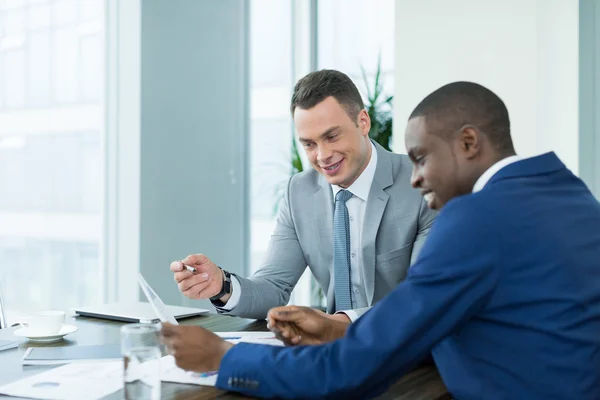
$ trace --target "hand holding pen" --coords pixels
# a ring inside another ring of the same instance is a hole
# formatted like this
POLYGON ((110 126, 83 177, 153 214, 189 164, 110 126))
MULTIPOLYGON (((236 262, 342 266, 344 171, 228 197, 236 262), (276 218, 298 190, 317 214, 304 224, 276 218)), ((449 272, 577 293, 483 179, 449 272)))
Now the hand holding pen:
POLYGON ((174 279, 177 283, 179 289, 186 297, 198 300, 212 297, 218 294, 221 290, 223 283, 223 277, 221 269, 207 257, 202 254, 193 254, 179 261, 173 261, 170 266, 170 270, 174 273, 174 279))

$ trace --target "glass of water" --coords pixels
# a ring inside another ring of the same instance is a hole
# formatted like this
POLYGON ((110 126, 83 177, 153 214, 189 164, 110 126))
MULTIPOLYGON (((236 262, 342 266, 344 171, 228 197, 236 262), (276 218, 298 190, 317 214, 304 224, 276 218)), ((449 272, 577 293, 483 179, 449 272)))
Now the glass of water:
POLYGON ((124 398, 128 400, 139 400, 143 399, 154 400, 160 399, 161 395, 160 365, 161 353, 161 344, 159 334, 159 325, 147 324, 128 324, 121 327, 121 350, 124 362, 124 398))

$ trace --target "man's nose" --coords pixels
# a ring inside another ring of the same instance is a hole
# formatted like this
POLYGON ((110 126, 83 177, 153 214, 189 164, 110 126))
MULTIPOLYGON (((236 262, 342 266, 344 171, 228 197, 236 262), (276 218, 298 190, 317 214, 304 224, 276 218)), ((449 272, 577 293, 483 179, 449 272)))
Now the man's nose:
POLYGON ((318 151, 317 158, 320 163, 327 163, 331 158, 333 154, 333 152, 327 147, 329 146, 323 146, 323 145, 318 147, 318 151))
POLYGON ((413 169, 411 175, 411 183, 412 187, 416 189, 420 187, 422 182, 422 177, 420 173, 417 168, 413 167, 413 169))

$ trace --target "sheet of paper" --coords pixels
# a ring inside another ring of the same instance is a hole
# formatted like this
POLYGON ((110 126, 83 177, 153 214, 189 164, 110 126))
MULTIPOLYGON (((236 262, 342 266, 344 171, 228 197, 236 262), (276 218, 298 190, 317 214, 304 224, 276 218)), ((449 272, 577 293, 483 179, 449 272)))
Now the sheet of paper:
POLYGON ((164 303, 152 288, 148 284, 141 274, 142 273, 138 273, 138 281, 145 295, 161 322, 167 322, 174 325, 178 325, 178 323, 174 316, 169 313, 164 303))
POLYGON ((176 366, 174 357, 170 355, 161 358, 161 380, 167 382, 183 383, 210 386, 215 386, 217 378, 217 372, 198 373, 184 370, 176 366))
POLYGON ((49 370, 33 376, 22 379, 0 387, 0 394, 18 397, 24 397, 38 399, 55 399, 76 400, 85 399, 92 400, 99 399, 123 388, 123 361, 110 361, 112 362, 88 363, 79 363, 69 364, 49 370))
MULTIPOLYGON (((208 386, 215 386, 218 375, 217 371, 198 373, 184 370, 176 366, 174 357, 169 355, 161 358, 161 380, 167 382, 194 384, 208 386)), ((235 344, 241 342, 280 346, 285 345, 280 340, 276 339, 274 334, 269 332, 240 331, 242 332, 214 332, 219 336, 228 341, 235 344)))
POLYGON ((19 343, 15 341, 12 341, 0 340, 0 351, 4 350, 8 350, 13 348, 18 347, 19 343))
POLYGON ((237 332, 215 332, 215 334, 228 341, 235 344, 240 342, 251 343, 280 346, 284 346, 283 342, 275 338, 275 334, 271 332, 242 331, 241 331, 237 332))

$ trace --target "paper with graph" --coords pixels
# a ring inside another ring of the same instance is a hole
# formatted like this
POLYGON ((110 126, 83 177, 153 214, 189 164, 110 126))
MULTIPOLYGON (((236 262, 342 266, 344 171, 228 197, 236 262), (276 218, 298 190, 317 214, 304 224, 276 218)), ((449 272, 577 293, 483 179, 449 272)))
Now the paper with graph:
POLYGON ((143 277, 141 273, 138 273, 138 280, 143 292, 157 315, 161 322, 167 322, 174 325, 178 325, 178 323, 174 316, 168 312, 164 303, 152 288, 151 288, 143 277))

